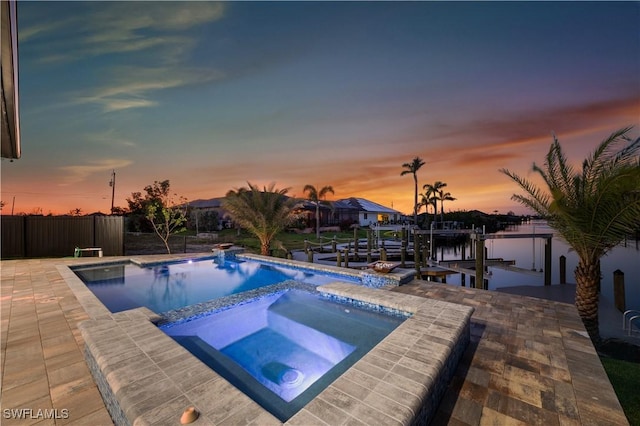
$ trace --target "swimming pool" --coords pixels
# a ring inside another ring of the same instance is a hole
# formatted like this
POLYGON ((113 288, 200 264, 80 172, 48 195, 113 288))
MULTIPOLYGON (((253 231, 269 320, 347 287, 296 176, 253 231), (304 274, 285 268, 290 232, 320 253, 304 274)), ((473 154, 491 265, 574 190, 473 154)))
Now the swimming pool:
POLYGON ((404 321, 409 315, 392 315, 365 309, 349 304, 336 302, 318 294, 297 289, 289 289, 257 298, 231 308, 160 327, 163 331, 239 389, 284 422, 296 413, 404 321))
POLYGON ((145 306, 158 314, 211 300, 290 280, 316 285, 321 285, 336 281, 359 282, 358 277, 332 275, 324 273, 319 274, 309 270, 259 262, 254 260, 228 259, 218 257, 211 259, 192 261, 169 262, 140 266, 131 262, 73 267, 72 270, 111 312, 119 312, 145 306))

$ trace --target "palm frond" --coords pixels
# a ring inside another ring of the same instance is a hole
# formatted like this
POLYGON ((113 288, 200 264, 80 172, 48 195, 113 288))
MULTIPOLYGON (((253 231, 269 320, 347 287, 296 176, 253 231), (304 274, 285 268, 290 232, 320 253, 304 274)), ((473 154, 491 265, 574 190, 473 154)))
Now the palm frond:
POLYGON ((513 194, 512 199, 530 208, 542 217, 550 217, 549 210, 550 202, 549 195, 545 193, 533 183, 527 179, 520 176, 504 168, 499 171, 506 175, 516 182, 528 195, 528 196, 513 194))
POLYGON ((554 139, 547 155, 545 164, 546 170, 544 174, 547 178, 549 189, 553 192, 563 194, 563 198, 562 202, 569 203, 574 202, 581 190, 581 183, 575 180, 575 173, 573 168, 568 164, 567 159, 557 138, 554 133, 553 137, 554 139))
POLYGON ((546 192, 531 182, 505 169, 500 170, 512 179, 525 191, 526 195, 514 195, 512 199, 529 208, 547 219, 552 227, 557 230, 575 251, 582 257, 599 258, 618 243, 637 227, 640 209, 640 138, 633 141, 626 136, 631 128, 625 128, 613 133, 598 146, 583 162, 580 174, 570 167, 558 141, 555 136, 545 160, 544 167, 534 165, 533 170, 541 176, 546 186, 546 192))
POLYGON ((601 142, 591 155, 587 157, 583 163, 583 167, 582 176, 588 192, 593 193, 596 187, 598 178, 607 173, 607 169, 611 170, 612 166, 615 170, 616 164, 625 163, 637 148, 633 148, 633 143, 627 147, 619 148, 619 145, 629 141, 627 134, 631 129, 631 127, 627 127, 614 132, 607 138, 601 142))

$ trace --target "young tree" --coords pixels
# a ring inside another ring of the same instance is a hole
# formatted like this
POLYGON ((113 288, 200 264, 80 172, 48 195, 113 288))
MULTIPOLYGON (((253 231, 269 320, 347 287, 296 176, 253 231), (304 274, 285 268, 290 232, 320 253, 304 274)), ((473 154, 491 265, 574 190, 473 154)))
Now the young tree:
POLYGON ((420 157, 416 157, 409 163, 404 163, 402 166, 405 170, 402 171, 400 175, 403 176, 407 174, 412 174, 414 182, 414 200, 413 209, 414 221, 414 225, 417 225, 418 198, 418 189, 417 172, 425 163, 420 157))
POLYGON ((186 199, 179 197, 180 203, 174 203, 175 194, 170 194, 170 180, 154 181, 152 185, 147 185, 144 189, 145 195, 143 196, 141 192, 134 192, 131 197, 126 200, 129 206, 129 223, 128 227, 132 230, 138 231, 149 232, 154 231, 163 241, 168 253, 170 253, 169 240, 170 236, 176 233, 183 231, 187 219, 186 214, 186 199))
POLYGON ((222 203, 222 208, 229 213, 233 221, 257 237, 260 242, 262 255, 270 255, 271 245, 278 233, 298 219, 297 210, 299 206, 295 200, 286 196, 289 189, 276 189, 274 182, 261 190, 256 186, 248 182, 248 187, 229 191, 222 203))
POLYGON ((320 223, 319 206, 322 201, 320 200, 324 199, 327 193, 336 194, 331 186, 325 186, 318 191, 313 185, 306 184, 303 190, 304 193, 308 193, 308 198, 311 202, 315 203, 316 211, 316 236, 319 241, 320 237, 320 223))
MULTIPOLYGON (((163 205, 164 201, 170 197, 170 180, 154 181, 153 184, 145 186, 144 193, 140 192, 133 192, 130 198, 125 199, 128 204, 129 216, 127 221, 129 230, 140 232, 151 232, 155 230, 147 219, 147 209, 150 204, 163 205)), ((162 220, 159 216, 158 221, 162 220)))
POLYGON ((583 161, 581 170, 576 170, 569 164, 555 135, 543 166, 533 165, 533 169, 542 179, 546 188, 540 188, 532 182, 506 169, 499 170, 512 179, 525 191, 524 195, 513 194, 512 198, 545 218, 549 223, 578 255, 579 261, 574 273, 576 284, 575 305, 589 334, 596 347, 600 342, 598 310, 600 279, 600 259, 619 243, 637 227, 640 213, 640 138, 633 140, 627 136, 632 128, 628 127, 614 132, 607 138, 583 161))
POLYGON ((168 190, 169 186, 167 185, 167 193, 159 196, 154 201, 147 204, 145 217, 151 224, 155 232, 162 240, 169 254, 171 253, 169 243, 169 239, 171 235, 184 231, 186 229, 185 224, 187 220, 187 205, 185 197, 180 197, 180 203, 175 203, 172 196, 168 195, 168 190))

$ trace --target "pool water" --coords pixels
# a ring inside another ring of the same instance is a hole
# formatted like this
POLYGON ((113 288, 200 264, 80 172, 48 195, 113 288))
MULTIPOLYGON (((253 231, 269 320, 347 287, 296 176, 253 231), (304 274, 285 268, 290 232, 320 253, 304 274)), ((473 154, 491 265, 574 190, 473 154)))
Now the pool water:
POLYGON ((286 421, 323 390, 407 318, 403 316, 390 315, 332 301, 319 295, 299 290, 288 290, 260 298, 228 309, 176 323, 161 326, 162 330, 210 367, 281 420, 286 421))
POLYGON ((143 267, 130 263, 99 265, 72 268, 75 273, 112 313, 145 306, 158 314, 207 301, 286 281, 293 280, 315 285, 320 285, 336 281, 356 281, 347 277, 336 277, 303 270, 265 264, 255 261, 227 260, 217 258, 205 260, 166 263, 143 267))

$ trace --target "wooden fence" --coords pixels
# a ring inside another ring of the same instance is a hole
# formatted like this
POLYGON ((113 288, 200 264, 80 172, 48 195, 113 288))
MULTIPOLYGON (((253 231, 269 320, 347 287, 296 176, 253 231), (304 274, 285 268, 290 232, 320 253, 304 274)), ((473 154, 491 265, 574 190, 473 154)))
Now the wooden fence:
POLYGON ((49 257, 60 257, 73 256, 75 248, 101 247, 105 256, 116 256, 124 254, 124 217, 120 216, 7 216, 3 215, 0 219, 1 236, 1 248, 0 255, 1 259, 16 258, 49 257))

